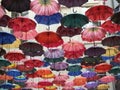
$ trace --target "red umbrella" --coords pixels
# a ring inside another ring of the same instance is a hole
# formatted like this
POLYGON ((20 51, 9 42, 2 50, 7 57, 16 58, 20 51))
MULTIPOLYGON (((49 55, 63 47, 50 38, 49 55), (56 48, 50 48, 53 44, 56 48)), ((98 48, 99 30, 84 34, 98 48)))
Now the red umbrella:
POLYGON ((35 38, 40 44, 46 47, 56 47, 62 44, 63 44, 63 40, 62 39, 57 33, 50 31, 44 31, 46 32, 42 32, 38 34, 35 38))
POLYGON ((120 31, 120 25, 114 23, 110 20, 106 21, 101 25, 102 29, 103 27, 105 31, 110 33, 114 33, 118 31, 120 31))
POLYGON ((112 67, 112 65, 110 64, 105 63, 101 63, 95 66, 95 71, 101 73, 103 73, 109 71, 112 67))
POLYGON ((105 20, 109 17, 113 15, 113 9, 108 6, 102 5, 97 5, 99 6, 94 6, 88 9, 85 13, 86 17, 87 15, 89 19, 93 21, 104 20, 105 20))
POLYGON ((86 28, 82 33, 81 35, 82 39, 89 42, 98 41, 102 40, 105 36, 106 33, 103 28, 94 26, 92 27, 86 28))
POLYGON ((25 55, 23 53, 17 52, 8 52, 8 53, 4 55, 4 58, 9 60, 10 61, 19 61, 23 59, 25 59, 25 55))
POLYGON ((120 63, 120 53, 119 53, 115 56, 114 61, 114 62, 119 63, 120 63))
POLYGON ((85 51, 85 47, 84 44, 81 43, 77 41, 70 41, 70 42, 63 44, 63 46, 62 47, 65 52, 65 57, 70 58, 78 58, 83 55, 84 51, 85 51))
POLYGON ((25 66, 30 67, 40 67, 45 63, 41 61, 36 59, 32 59, 34 60, 28 60, 24 62, 25 66))
POLYGON ((109 83, 115 81, 115 77, 113 76, 112 76, 108 75, 110 76, 105 76, 100 79, 101 82, 105 83, 109 83))
POLYGON ((30 30, 31 30, 35 29, 36 25, 36 23, 31 19, 23 17, 19 17, 11 19, 8 23, 8 27, 14 29, 12 30, 17 31, 28 32, 30 30))
POLYGON ((47 86, 52 86, 54 84, 52 82, 46 81, 42 81, 38 82, 38 84, 37 88, 45 88, 47 86))

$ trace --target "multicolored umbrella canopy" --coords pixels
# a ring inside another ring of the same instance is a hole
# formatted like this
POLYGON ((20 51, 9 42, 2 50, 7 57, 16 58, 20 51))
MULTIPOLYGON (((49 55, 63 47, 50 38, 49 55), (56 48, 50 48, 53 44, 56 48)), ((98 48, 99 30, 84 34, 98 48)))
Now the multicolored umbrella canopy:
POLYGON ((65 36, 72 37, 76 35, 80 35, 80 34, 82 30, 82 28, 78 28, 66 27, 62 25, 58 27, 56 33, 57 33, 61 36, 64 37, 65 36))
POLYGON ((69 14, 65 16, 61 19, 61 25, 72 28, 80 28, 84 25, 88 23, 89 21, 87 17, 87 16, 81 14, 77 14, 75 13, 73 14, 69 14))
POLYGON ((56 33, 52 31, 45 31, 40 33, 35 37, 35 38, 37 42, 38 42, 42 45, 49 48, 50 47, 56 47, 61 45, 62 43, 63 45, 63 39, 56 33))
POLYGON ((55 14, 47 16, 45 15, 35 15, 34 19, 36 20, 38 24, 51 25, 60 23, 61 18, 62 20, 62 15, 59 13, 55 13, 55 14))
POLYGON ((60 4, 65 6, 68 7, 68 8, 81 6, 87 2, 89 1, 87 0, 72 0, 74 1, 65 0, 67 1, 63 0, 58 0, 58 1, 60 4))
POLYGON ((52 15, 59 12, 60 8, 60 5, 54 0, 35 0, 31 2, 31 9, 35 14, 40 15, 46 15, 47 16, 52 15))
POLYGON ((16 12, 21 13, 25 11, 30 10, 30 2, 32 1, 28 0, 17 0, 19 1, 9 0, 10 1, 6 0, 2 0, 1 3, 2 6, 9 11, 14 12, 16 12))
POLYGON ((85 41, 92 42, 96 41, 100 41, 105 37, 106 33, 104 29, 100 27, 94 26, 93 27, 89 27, 84 30, 83 31, 81 34, 82 39, 85 41))
POLYGON ((98 6, 94 6, 88 9, 85 13, 85 14, 91 21, 95 22, 101 20, 105 20, 112 16, 113 14, 113 9, 111 7, 104 5, 96 5, 98 6))
POLYGON ((118 13, 114 13, 111 17, 111 21, 112 21, 116 24, 120 24, 120 19, 119 15, 120 17, 120 12, 116 12, 118 13))

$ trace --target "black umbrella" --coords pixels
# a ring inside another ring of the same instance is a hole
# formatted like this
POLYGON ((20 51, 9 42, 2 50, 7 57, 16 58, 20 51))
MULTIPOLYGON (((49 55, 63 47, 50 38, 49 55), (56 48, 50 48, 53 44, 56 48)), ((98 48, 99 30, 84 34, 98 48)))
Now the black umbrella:
POLYGON ((111 17, 111 21, 112 21, 117 24, 120 24, 120 12, 116 12, 118 13, 114 13, 111 17))

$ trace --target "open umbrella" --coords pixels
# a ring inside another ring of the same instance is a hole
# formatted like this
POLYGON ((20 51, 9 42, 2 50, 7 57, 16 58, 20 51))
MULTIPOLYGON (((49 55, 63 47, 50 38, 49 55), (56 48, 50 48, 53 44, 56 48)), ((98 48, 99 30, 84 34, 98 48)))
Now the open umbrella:
POLYGON ((93 89, 94 90, 98 85, 98 83, 94 81, 90 81, 92 82, 87 82, 85 85, 85 87, 89 90, 89 89, 93 89))
POLYGON ((15 87, 14 86, 12 83, 4 83, 0 85, 0 89, 7 90, 5 89, 10 90, 15 87))
POLYGON ((115 77, 113 76, 112 76, 108 75, 110 76, 105 76, 99 79, 101 82, 105 83, 109 83, 115 81, 115 77))
POLYGON ((47 86, 43 89, 46 90, 57 90, 57 87, 55 86, 47 86))
POLYGON ((82 59, 80 58, 76 58, 78 59, 67 59, 66 62, 70 64, 76 64, 81 63, 82 59))
POLYGON ((107 84, 100 84, 97 86, 97 90, 108 90, 109 87, 111 87, 107 84))
POLYGON ((71 0, 73 1, 65 0, 67 1, 63 0, 58 0, 58 1, 60 4, 65 6, 69 8, 72 7, 77 7, 82 5, 87 2, 89 1, 87 0, 71 0))
POLYGON ((0 20, 6 13, 3 7, 1 5, 0 8, 0 20))
POLYGON ((105 53, 106 51, 104 48, 100 47, 91 47, 87 49, 86 48, 85 55, 92 56, 99 56, 105 53))
POLYGON ((97 73, 92 71, 84 71, 86 72, 82 72, 81 76, 88 78, 91 78, 97 75, 97 73))
POLYGON ((6 54, 6 50, 2 48, 0 48, 0 56, 4 56, 2 55, 6 54))
POLYGON ((66 27, 62 25, 60 26, 59 26, 56 32, 61 36, 66 36, 71 37, 77 35, 79 35, 81 33, 82 29, 83 28, 78 28, 66 27))
POLYGON ((111 21, 112 21, 116 24, 120 24, 120 19, 119 15, 120 17, 120 12, 116 12, 118 13, 114 13, 111 17, 111 21))
POLYGON ((120 45, 120 42, 117 42, 120 40, 120 36, 109 36, 111 37, 107 37, 102 40, 102 44, 103 46, 107 46, 111 47, 120 45))
POLYGON ((64 57, 56 58, 49 58, 45 57, 44 60, 49 63, 51 63, 62 62, 65 58, 64 57))
POLYGON ((49 50, 45 52, 44 55, 45 57, 50 58, 59 58, 64 57, 64 51, 61 49, 47 49, 49 50))
POLYGON ((1 75, 0 76, 0 80, 6 81, 7 80, 13 80, 13 77, 5 74, 1 75))
POLYGON ((30 0, 17 0, 19 1, 9 0, 10 1, 6 0, 2 0, 1 3, 1 5, 9 11, 21 13, 30 9, 30 0))
POLYGON ((48 81, 41 81, 37 83, 39 84, 35 87, 40 88, 45 88, 47 86, 52 86, 54 84, 52 82, 48 81))
POLYGON ((60 23, 60 21, 62 17, 63 16, 59 13, 55 13, 55 14, 49 16, 41 15, 35 15, 34 19, 36 20, 38 24, 42 24, 49 25, 56 24, 60 23))
POLYGON ((6 59, 10 61, 19 61, 23 59, 25 59, 25 55, 23 53, 17 52, 9 52, 5 54, 4 57, 6 59))
POLYGON ((0 58, 0 59, 0 67, 6 67, 10 65, 12 64, 7 60, 2 58, 0 58))
POLYGON ((85 88, 80 87, 76 87, 78 88, 75 88, 75 90, 85 90, 85 88))
POLYGON ((51 64, 50 67, 53 71, 54 70, 59 71, 67 69, 68 65, 67 63, 63 62, 58 62, 51 64))
POLYGON ((95 22, 96 21, 101 20, 105 20, 109 17, 113 15, 113 9, 111 7, 103 5, 96 5, 98 6, 94 6, 88 9, 85 13, 86 17, 87 15, 90 20, 95 22))
POLYGON ((13 19, 7 15, 3 15, 0 19, 0 26, 5 27, 7 26, 10 19, 13 19))
POLYGON ((77 13, 73 14, 69 14, 65 16, 61 19, 61 25, 72 28, 76 28, 80 27, 80 28, 84 25, 88 23, 89 21, 87 17, 87 16, 80 14, 75 14, 77 13))
POLYGON ((117 63, 120 63, 120 53, 119 53, 114 57, 113 61, 117 63))
POLYGON ((114 68, 113 66, 109 72, 110 73, 116 75, 118 75, 120 72, 120 67, 118 66, 114 66, 114 68))
POLYGON ((103 28, 104 28, 105 31, 111 33, 111 34, 114 33, 118 32, 120 29, 120 25, 114 23, 110 20, 105 21, 101 26, 103 28))
POLYGON ((15 69, 11 69, 7 71, 6 74, 10 76, 15 77, 22 75, 22 72, 18 71, 20 70, 15 69))
POLYGON ((30 30, 34 30, 36 27, 36 23, 31 19, 24 17, 18 17, 11 19, 8 23, 8 27, 13 29, 13 31, 17 31, 28 32, 30 30))
POLYGON ((83 32, 81 34, 82 39, 85 41, 91 42, 96 41, 100 41, 104 38, 106 33, 104 29, 100 27, 92 26, 94 27, 85 28, 87 29, 83 30, 83 32))
POLYGON ((9 33, 5 32, 0 32, 0 44, 2 45, 7 44, 11 44, 16 40, 15 36, 9 33))
POLYGON ((46 15, 47 16, 52 15, 56 13, 58 13, 59 9, 60 9, 60 5, 54 0, 35 0, 31 2, 31 9, 34 13, 35 11, 35 14, 40 15, 46 15))
POLYGON ((63 40, 62 39, 57 33, 50 31, 46 31, 39 33, 35 38, 37 42, 38 42, 42 45, 46 47, 56 47, 62 44, 63 44, 63 40))

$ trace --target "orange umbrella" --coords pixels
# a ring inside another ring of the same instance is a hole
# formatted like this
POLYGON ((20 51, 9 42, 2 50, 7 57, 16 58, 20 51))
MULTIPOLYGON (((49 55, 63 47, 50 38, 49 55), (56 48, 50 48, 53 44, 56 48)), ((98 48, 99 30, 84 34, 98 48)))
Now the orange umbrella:
POLYGON ((77 76, 79 77, 75 77, 75 79, 73 81, 75 86, 81 86, 85 84, 86 84, 87 79, 85 77, 77 76))
POLYGON ((5 74, 1 75, 0 76, 0 80, 12 80, 14 78, 11 76, 9 76, 5 74))

